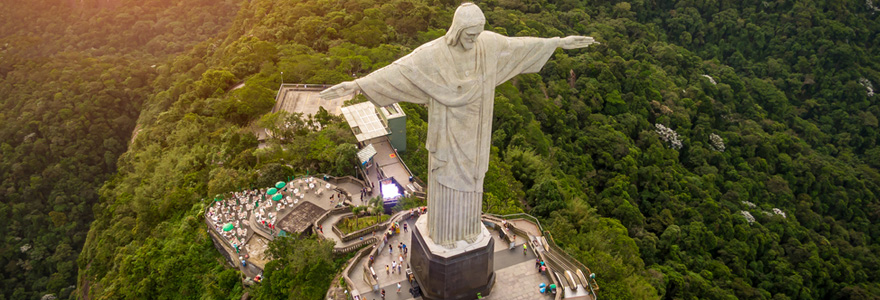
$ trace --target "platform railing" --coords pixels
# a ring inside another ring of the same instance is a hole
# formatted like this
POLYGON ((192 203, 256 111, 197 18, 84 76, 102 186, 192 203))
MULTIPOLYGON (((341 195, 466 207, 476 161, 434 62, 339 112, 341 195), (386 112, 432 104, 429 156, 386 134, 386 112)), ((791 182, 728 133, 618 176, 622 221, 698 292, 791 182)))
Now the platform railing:
MULTIPOLYGON (((560 258, 566 260, 573 265, 573 267, 585 270, 587 274, 592 274, 589 268, 575 258, 566 251, 558 246, 553 238, 552 233, 544 229, 539 220, 535 217, 526 213, 520 213, 504 215, 493 214, 484 212, 484 215, 494 216, 501 219, 508 220, 516 219, 520 218, 535 224, 541 232, 543 234, 549 237, 548 244, 551 249, 557 254, 563 257, 560 258)), ((591 278, 588 278, 588 284, 594 298, 598 298, 596 296, 595 290, 599 290, 599 286, 595 280, 591 278)))

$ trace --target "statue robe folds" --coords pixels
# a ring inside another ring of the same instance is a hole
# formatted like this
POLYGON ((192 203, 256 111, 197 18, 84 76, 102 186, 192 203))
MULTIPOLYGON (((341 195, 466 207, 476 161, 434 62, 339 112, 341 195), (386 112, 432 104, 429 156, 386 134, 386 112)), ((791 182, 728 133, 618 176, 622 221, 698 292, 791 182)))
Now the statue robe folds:
POLYGON ((398 102, 409 102, 428 105, 428 129, 426 147, 429 152, 428 215, 428 232, 435 243, 450 246, 457 240, 472 240, 481 232, 480 218, 484 177, 488 167, 492 126, 494 95, 495 87, 519 74, 538 72, 558 47, 560 38, 506 37, 493 32, 484 31, 478 37, 468 59, 475 59, 475 69, 465 70, 462 63, 454 58, 457 50, 448 46, 443 37, 427 43, 391 64, 355 81, 363 92, 375 105, 386 106, 398 102))

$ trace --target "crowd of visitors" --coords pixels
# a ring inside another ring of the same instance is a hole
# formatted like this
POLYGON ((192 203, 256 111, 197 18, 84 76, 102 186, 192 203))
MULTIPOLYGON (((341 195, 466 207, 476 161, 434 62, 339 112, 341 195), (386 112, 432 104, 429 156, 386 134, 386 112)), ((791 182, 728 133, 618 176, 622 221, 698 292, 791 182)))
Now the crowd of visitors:
MULTIPOLYGON (((211 222, 215 230, 227 240, 234 249, 239 250, 242 243, 246 241, 251 226, 261 226, 258 228, 273 234, 278 234, 277 226, 279 215, 286 209, 294 206, 310 192, 318 196, 322 195, 325 190, 332 190, 336 187, 315 177, 310 176, 296 179, 287 183, 280 189, 276 189, 275 193, 280 194, 281 198, 276 201, 268 193, 271 188, 256 189, 230 193, 225 197, 219 196, 207 211, 206 216, 211 222), (249 224, 252 216, 255 224, 249 224)), ((331 205, 342 205, 345 199, 344 194, 334 191, 330 196, 331 205)))

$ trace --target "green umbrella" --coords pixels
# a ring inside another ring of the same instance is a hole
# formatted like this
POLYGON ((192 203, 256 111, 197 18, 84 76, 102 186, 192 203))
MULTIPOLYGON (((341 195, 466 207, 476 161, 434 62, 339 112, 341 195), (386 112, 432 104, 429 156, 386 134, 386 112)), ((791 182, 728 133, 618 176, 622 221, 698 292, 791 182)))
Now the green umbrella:
POLYGON ((286 184, 284 181, 280 181, 276 183, 275 187, 279 189, 283 188, 287 185, 286 184))
POLYGON ((276 193, 277 193, 278 190, 275 188, 270 188, 267 192, 268 195, 272 195, 276 193))
POLYGON ((223 231, 227 232, 232 230, 233 228, 234 230, 234 225, 232 223, 228 223, 222 227, 223 231))
POLYGON ((278 193, 280 194, 275 194, 272 198, 272 200, 276 201, 280 201, 283 197, 282 194, 278 193))

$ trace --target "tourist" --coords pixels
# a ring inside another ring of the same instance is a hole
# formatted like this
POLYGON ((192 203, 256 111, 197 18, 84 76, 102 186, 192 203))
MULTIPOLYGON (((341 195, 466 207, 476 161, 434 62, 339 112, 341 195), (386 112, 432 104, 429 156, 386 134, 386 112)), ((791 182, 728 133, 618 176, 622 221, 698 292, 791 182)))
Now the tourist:
POLYGON ((385 299, 386 293, 384 289, 381 289, 381 295, 382 299, 385 299))
POLYGON ((397 293, 399 294, 401 290, 401 282, 398 282, 397 285, 397 293))
POLYGON ((396 261, 392 261, 391 273, 395 273, 395 270, 398 270, 398 266, 396 261))
POLYGON ((526 255, 527 253, 527 243, 524 243, 523 246, 523 254, 526 255))
POLYGON ((386 274, 389 275, 390 275, 390 269, 389 265, 386 264, 386 274))
POLYGON ((389 245, 389 255, 391 255, 393 251, 393 246, 391 245, 389 245))

